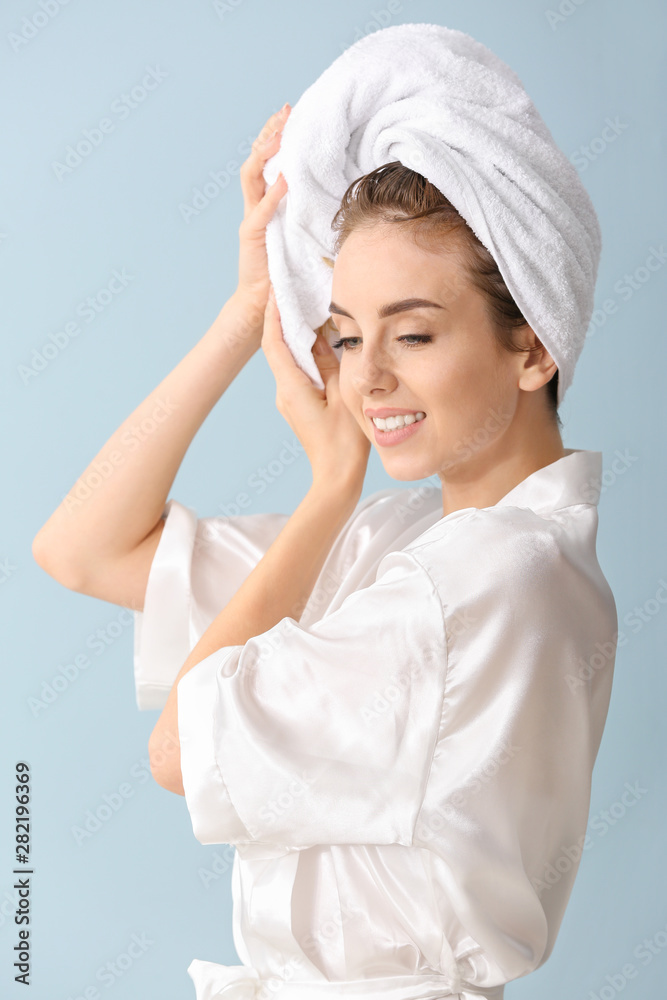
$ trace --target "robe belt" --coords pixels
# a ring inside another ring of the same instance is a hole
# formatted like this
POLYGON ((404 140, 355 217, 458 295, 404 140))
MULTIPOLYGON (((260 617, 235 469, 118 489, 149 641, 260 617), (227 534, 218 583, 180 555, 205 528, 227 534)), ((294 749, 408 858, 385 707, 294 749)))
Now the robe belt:
POLYGON ((187 971, 196 985, 196 1000, 332 1000, 336 997, 343 997, 347 1000, 427 1000, 504 1000, 504 986, 481 988, 459 983, 453 984, 451 978, 435 974, 395 976, 349 981, 296 981, 275 976, 263 979, 257 970, 249 966, 229 966, 193 959, 187 971))

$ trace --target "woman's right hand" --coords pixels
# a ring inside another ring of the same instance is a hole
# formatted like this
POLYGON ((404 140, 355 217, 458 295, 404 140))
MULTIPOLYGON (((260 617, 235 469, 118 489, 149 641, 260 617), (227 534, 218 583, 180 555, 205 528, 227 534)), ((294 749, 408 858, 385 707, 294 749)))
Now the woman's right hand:
POLYGON ((252 151, 239 170, 244 203, 244 218, 239 227, 240 244, 238 293, 241 298, 263 314, 267 304, 270 285, 265 237, 266 226, 281 199, 287 191, 287 184, 281 173, 271 186, 267 188, 263 173, 264 164, 279 150, 282 130, 291 110, 290 104, 286 104, 281 110, 270 117, 252 146, 252 151))

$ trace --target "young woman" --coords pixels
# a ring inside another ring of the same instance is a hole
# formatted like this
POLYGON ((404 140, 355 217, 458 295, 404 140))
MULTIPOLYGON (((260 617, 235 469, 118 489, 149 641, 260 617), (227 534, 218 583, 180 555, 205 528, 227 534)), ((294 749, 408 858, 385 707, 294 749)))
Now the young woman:
POLYGON ((283 1000, 378 996, 395 1000, 502 998, 504 983, 538 969, 551 954, 577 870, 586 830, 592 773, 609 704, 617 630, 615 601, 595 556, 601 453, 563 447, 556 408, 557 366, 519 312, 492 258, 445 197, 422 177, 398 163, 387 164, 351 185, 333 222, 338 236, 330 322, 319 330, 314 355, 326 388, 319 391, 291 359, 271 295, 263 233, 287 187, 281 178, 265 191, 262 168, 279 144, 288 105, 267 124, 240 173, 246 214, 240 228, 239 286, 205 336, 116 431, 34 540, 35 559, 65 586, 136 610, 135 672, 139 707, 162 709, 148 746, 155 781, 185 798, 198 841, 234 844, 234 941, 243 965, 229 967, 198 959, 188 967, 199 999, 267 997, 277 990, 283 1000), (312 485, 294 513, 202 518, 168 495, 183 456, 201 423, 260 343, 277 380, 277 407, 293 429, 312 467, 312 485), (395 481, 432 480, 423 490, 389 488, 360 499, 371 446, 395 481), (103 461, 115 471, 79 500, 80 490, 103 461), (152 419, 140 449, 125 446, 127 431, 152 419))

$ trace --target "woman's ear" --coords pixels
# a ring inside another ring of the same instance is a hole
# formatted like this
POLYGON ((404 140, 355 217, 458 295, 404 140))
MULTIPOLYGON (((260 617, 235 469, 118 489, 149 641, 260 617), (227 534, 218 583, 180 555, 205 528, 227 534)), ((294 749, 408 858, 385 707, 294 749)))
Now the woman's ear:
POLYGON ((526 354, 518 355, 520 362, 519 388, 528 391, 533 391, 550 381, 557 369, 556 363, 532 328, 527 324, 516 330, 515 342, 526 350, 526 354))

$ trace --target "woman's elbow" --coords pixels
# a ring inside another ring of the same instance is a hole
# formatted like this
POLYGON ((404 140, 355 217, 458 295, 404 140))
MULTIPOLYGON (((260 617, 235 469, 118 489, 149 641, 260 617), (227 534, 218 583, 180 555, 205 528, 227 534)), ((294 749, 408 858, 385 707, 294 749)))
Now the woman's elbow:
POLYGON ((31 549, 33 557, 38 566, 56 581, 67 589, 74 591, 81 591, 85 584, 84 578, 80 568, 73 565, 60 556, 54 553, 53 545, 48 543, 44 532, 41 528, 33 539, 31 549))
POLYGON ((180 744, 177 737, 175 738, 169 734, 164 735, 157 725, 149 737, 148 748, 149 760, 151 773, 155 781, 162 787, 171 792, 184 796, 180 757, 180 744))

